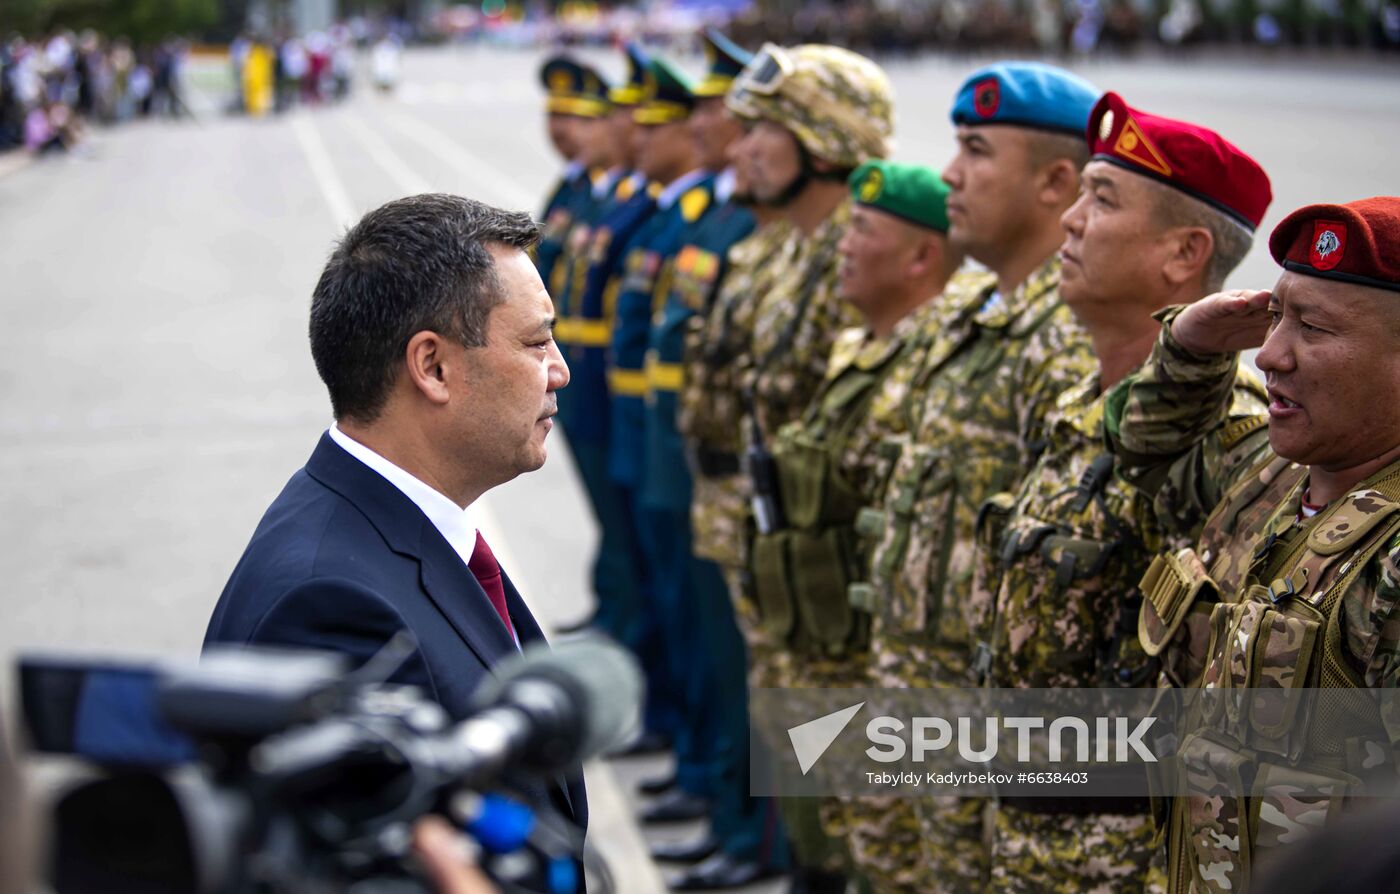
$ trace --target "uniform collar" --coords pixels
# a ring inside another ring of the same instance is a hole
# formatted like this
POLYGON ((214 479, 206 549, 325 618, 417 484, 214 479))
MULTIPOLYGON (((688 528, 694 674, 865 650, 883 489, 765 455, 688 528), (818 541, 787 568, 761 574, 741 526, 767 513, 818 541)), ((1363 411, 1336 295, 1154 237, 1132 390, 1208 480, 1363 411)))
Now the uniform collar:
POLYGON ((592 192, 595 199, 603 199, 612 194, 618 183, 627 172, 619 166, 605 172, 593 183, 592 192))
POLYGON ((1049 291, 1059 289, 1061 260, 1056 252, 1038 268, 1009 296, 1001 294, 994 288, 985 294, 986 299, 973 320, 985 328, 1004 329, 1011 325, 1027 307, 1036 302, 1049 291))
POLYGON ((669 209, 681 195, 704 179, 710 173, 703 169, 695 169, 683 175, 664 188, 657 199, 657 207, 663 210, 669 209))
POLYGON ((1068 426, 1090 441, 1101 441, 1104 435, 1104 418, 1105 402, 1100 387, 1100 374, 1097 368, 1086 375, 1078 382, 1063 392, 1056 400, 1055 423, 1068 426))
POLYGON ((732 168, 726 167, 716 175, 714 186, 715 202, 721 204, 727 202, 734 193, 736 176, 732 168))
POLYGON ((571 161, 566 164, 563 174, 563 178, 568 181, 574 180, 586 172, 584 165, 578 162, 571 161))

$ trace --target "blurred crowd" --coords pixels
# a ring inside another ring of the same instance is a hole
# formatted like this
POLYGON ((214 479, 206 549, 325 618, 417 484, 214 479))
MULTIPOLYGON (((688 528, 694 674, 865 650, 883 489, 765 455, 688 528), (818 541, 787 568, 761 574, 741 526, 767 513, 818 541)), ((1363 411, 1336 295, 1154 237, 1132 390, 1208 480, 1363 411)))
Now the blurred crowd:
POLYGON ((13 36, 0 45, 0 151, 21 146, 35 153, 63 151, 79 145, 86 122, 114 124, 152 115, 176 117, 190 114, 181 93, 181 73, 188 50, 184 41, 170 40, 155 46, 140 47, 123 38, 110 39, 90 30, 77 33, 62 29, 38 40, 13 36))
POLYGON ((765 2, 746 5, 717 17, 684 4, 640 10, 629 6, 611 8, 585 3, 565 4, 557 16, 540 22, 520 21, 515 28, 549 44, 605 43, 636 37, 651 43, 688 42, 699 26, 720 24, 748 45, 830 43, 879 55, 930 50, 959 51, 1021 51, 1055 55, 1124 52, 1156 44, 1167 49, 1206 44, 1359 48, 1400 51, 1400 4, 1392 0, 940 0, 821 0, 799 3, 765 2))
POLYGON ((299 103, 312 104, 342 100, 349 95, 354 72, 354 48, 367 40, 367 33, 347 23, 338 23, 323 31, 314 31, 304 36, 285 33, 274 37, 259 35, 241 35, 230 44, 229 54, 235 88, 233 110, 259 116, 272 112, 281 113, 299 103))

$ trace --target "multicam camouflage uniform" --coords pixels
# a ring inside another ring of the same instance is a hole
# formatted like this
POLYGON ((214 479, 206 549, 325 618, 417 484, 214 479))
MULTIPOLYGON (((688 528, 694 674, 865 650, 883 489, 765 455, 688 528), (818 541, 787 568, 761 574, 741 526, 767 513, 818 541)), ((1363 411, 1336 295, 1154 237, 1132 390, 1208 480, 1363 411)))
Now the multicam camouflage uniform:
POLYGON ((1277 715, 1257 695, 1243 709, 1212 718, 1212 735, 1188 734, 1178 746, 1187 793, 1173 799, 1167 830, 1170 891, 1237 892, 1247 889, 1253 864, 1273 849, 1295 844, 1334 816, 1345 796, 1364 791, 1368 777, 1393 787, 1400 721, 1393 698, 1379 699, 1374 691, 1400 687, 1400 462, 1389 465, 1310 518, 1301 511, 1308 470, 1273 454, 1261 429, 1248 438, 1258 448, 1257 463, 1237 462, 1216 469, 1202 462, 1200 438, 1227 425, 1225 408, 1236 368, 1235 355, 1194 356, 1170 337, 1171 311, 1148 365, 1120 385, 1110 400, 1109 434, 1128 472, 1157 495, 1162 518, 1210 512, 1197 545, 1156 559, 1141 583, 1145 599, 1139 630, 1144 650, 1164 657, 1164 681, 1206 690, 1319 688, 1343 690, 1277 715), (1253 794, 1244 794, 1239 775, 1253 773, 1253 794))
MULTIPOLYGON (((873 61, 835 46, 805 45, 786 50, 769 45, 745 68, 726 97, 726 105, 736 116, 749 121, 768 120, 789 129, 809 156, 851 171, 869 158, 887 156, 893 127, 893 92, 886 75, 873 61)), ((784 425, 800 417, 824 380, 835 335, 857 322, 855 312, 837 295, 837 245, 851 217, 849 197, 810 234, 797 234, 790 261, 781 265, 755 312, 753 331, 753 368, 749 377, 750 419, 769 442, 784 425)), ((838 801, 823 801, 821 807, 824 841, 808 799, 783 799, 780 803, 799 864, 808 868, 840 869, 847 861, 841 828, 845 817, 838 801)), ((769 668, 756 674, 782 686, 796 682, 819 686, 822 679, 847 678, 845 669, 792 654, 784 637, 773 637, 769 644, 752 650, 751 662, 772 662, 769 668)), ((772 617, 762 617, 762 627, 771 634, 778 625, 772 617)))
MULTIPOLYGON (((679 428, 696 449, 738 457, 743 449, 742 424, 745 412, 744 384, 752 370, 753 317, 759 301, 790 262, 797 247, 790 224, 780 219, 764 225, 730 249, 727 258, 728 267, 710 311, 698 321, 687 340, 685 384, 680 395, 679 428)), ((695 475, 692 503, 693 542, 696 555, 715 562, 724 570, 735 605, 736 616, 751 653, 768 642, 760 633, 756 611, 746 583, 748 565, 750 490, 747 477, 740 472, 720 475, 695 475)), ((764 674, 775 662, 767 659, 751 661, 751 685, 760 688, 781 685, 764 674)))
MULTIPOLYGON (((880 539, 871 565, 873 684, 892 688, 976 685, 969 668, 967 600, 972 574, 973 540, 976 516, 985 498, 1014 486, 1045 443, 1044 419, 1061 392, 1087 374, 1093 363, 1086 336, 1058 300, 1059 262, 1052 257, 1010 296, 999 295, 989 274, 979 288, 945 296, 934 328, 938 335, 910 387, 916 396, 910 437, 904 440, 882 504, 883 519, 868 513, 863 528, 880 539)), ((892 891, 983 891, 987 872, 982 799, 941 797, 893 801, 881 824, 852 831, 852 847, 863 867, 875 867, 892 891)))
MULTIPOLYGON (((1166 547, 1182 545, 1159 527, 1151 500, 1115 473, 1115 459, 1104 443, 1104 402, 1097 371, 1061 396, 1046 426, 1047 447, 1017 493, 993 496, 982 513, 970 607, 983 666, 991 686, 1032 688, 1133 687, 1151 683, 1157 667, 1137 643, 1137 616, 1143 598, 1136 585, 1153 556, 1166 547)), ((1146 797, 1131 799, 1003 799, 995 813, 991 870, 992 890, 1011 892, 1125 892, 1162 890, 1161 866, 1151 867, 1156 850, 1146 797)), ((1264 389, 1248 372, 1235 390, 1232 419, 1249 419, 1265 407, 1264 389)), ((1211 449, 1212 460, 1236 445, 1216 438, 1211 449)))

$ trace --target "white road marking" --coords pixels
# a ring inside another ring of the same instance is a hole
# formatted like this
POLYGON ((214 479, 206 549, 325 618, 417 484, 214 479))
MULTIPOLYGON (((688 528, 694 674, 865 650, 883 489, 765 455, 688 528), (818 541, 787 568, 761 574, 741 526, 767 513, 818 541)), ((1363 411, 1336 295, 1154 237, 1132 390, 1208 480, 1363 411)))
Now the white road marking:
POLYGON ((358 218, 343 182, 336 173, 323 141, 311 121, 305 115, 296 115, 292 118, 291 126, 310 167, 313 177, 319 188, 337 227, 349 227, 358 218))
POLYGON ((390 177, 406 196, 435 191, 429 181, 423 177, 377 133, 356 114, 348 114, 344 120, 352 135, 368 154, 390 177))
POLYGON ((497 204, 514 209, 532 209, 538 204, 538 197, 520 187, 511 177, 492 164, 466 149, 459 143, 437 128, 412 115, 386 108, 381 113, 382 119, 402 135, 450 165, 473 186, 473 193, 491 197, 497 204))

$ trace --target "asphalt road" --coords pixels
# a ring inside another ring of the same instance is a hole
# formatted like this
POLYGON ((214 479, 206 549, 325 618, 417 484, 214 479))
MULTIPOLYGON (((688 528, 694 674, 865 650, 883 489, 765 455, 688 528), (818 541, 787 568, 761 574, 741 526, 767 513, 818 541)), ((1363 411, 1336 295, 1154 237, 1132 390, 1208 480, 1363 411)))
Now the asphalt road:
MULTIPOLYGON (((5 481, 0 501, 0 699, 10 703, 10 661, 19 650, 58 649, 130 656, 195 656, 215 597, 263 510, 331 421, 306 345, 308 295, 334 240, 356 216, 396 196, 429 190, 455 192, 511 207, 537 209, 557 169, 542 132, 535 53, 479 49, 445 49, 408 54, 402 88, 390 98, 361 90, 344 106, 303 110, 257 122, 218 114, 217 70, 204 72, 192 97, 200 123, 149 122, 95 134, 89 155, 25 164, 0 156, 0 447, 5 481)), ((1077 66, 1081 73, 1138 106, 1215 127, 1258 157, 1273 177, 1275 200, 1261 233, 1297 205, 1398 191, 1393 148, 1400 144, 1400 78, 1395 65, 1345 57, 1299 61, 1251 57, 1207 62, 1178 59, 1099 62, 1077 66)), ((596 536, 558 439, 546 468, 489 494, 481 525, 535 610, 549 626, 567 623, 589 612, 584 567, 596 536)), ((953 150, 946 114, 952 92, 975 60, 931 58, 890 62, 898 99, 898 158, 940 164, 953 150)), ((590 768, 594 840, 612 857, 624 891, 662 890, 632 820, 628 782, 660 765, 634 761, 590 768)), ((1230 284, 1267 287, 1276 271, 1261 240, 1230 284)), ((597 56, 609 73, 621 72, 620 59, 597 56)))

